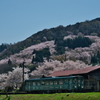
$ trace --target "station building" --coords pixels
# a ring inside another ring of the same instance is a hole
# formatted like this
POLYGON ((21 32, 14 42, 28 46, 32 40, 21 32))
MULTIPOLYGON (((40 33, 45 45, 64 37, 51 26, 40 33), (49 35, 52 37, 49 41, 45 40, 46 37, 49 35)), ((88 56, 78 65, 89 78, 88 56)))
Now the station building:
POLYGON ((100 91, 100 66, 93 66, 91 67, 87 67, 82 69, 72 70, 60 71, 56 71, 50 74, 49 77, 57 77, 72 76, 79 75, 84 77, 84 84, 85 90, 89 91, 88 90, 96 91, 100 91))

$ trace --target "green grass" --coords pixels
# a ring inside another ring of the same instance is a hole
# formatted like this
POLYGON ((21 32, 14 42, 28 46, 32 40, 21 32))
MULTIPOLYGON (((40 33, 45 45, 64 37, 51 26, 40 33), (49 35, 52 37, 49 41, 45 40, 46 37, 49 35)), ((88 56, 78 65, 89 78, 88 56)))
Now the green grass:
MULTIPOLYGON (((10 95, 10 100, 100 100, 100 92, 92 92, 88 93, 61 93, 47 94, 16 94, 10 95)), ((7 99, 2 99, 6 97, 5 95, 1 95, 0 98, 0 100, 9 100, 7 99)))

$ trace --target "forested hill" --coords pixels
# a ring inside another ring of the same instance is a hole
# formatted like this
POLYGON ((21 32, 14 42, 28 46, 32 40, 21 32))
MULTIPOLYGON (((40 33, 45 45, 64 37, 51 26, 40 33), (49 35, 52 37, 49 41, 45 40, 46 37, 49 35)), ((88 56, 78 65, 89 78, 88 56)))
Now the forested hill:
POLYGON ((40 43, 45 41, 58 40, 62 39, 63 37, 71 34, 72 35, 76 35, 80 33, 84 34, 85 35, 95 35, 100 36, 100 18, 95 18, 97 19, 94 19, 90 21, 80 22, 79 24, 79 22, 73 25, 69 25, 65 27, 61 25, 57 27, 49 29, 45 29, 36 33, 37 34, 34 34, 28 38, 23 41, 17 43, 9 46, 8 47, 4 45, 3 44, 3 49, 1 45, 0 47, 0 51, 3 52, 1 51, 6 50, 2 53, 0 55, 0 59, 2 59, 12 54, 13 54, 17 53, 26 48, 32 45, 40 43), (4 48, 5 46, 5 49, 4 48))
MULTIPOLYGON (((4 44, 0 45, 0 73, 9 72, 7 71, 12 70, 12 67, 15 66, 22 66, 23 61, 24 59, 26 63, 28 68, 30 68, 31 72, 33 70, 41 64, 43 65, 43 62, 48 61, 60 61, 59 64, 63 64, 70 60, 75 62, 77 63, 77 61, 82 61, 84 63, 88 65, 91 64, 95 65, 100 63, 100 18, 97 18, 90 21, 80 22, 79 22, 73 25, 69 25, 65 27, 61 25, 57 27, 49 29, 45 29, 36 33, 24 40, 20 42, 13 44, 4 44)), ((65 66, 66 65, 59 65, 61 66, 65 66)), ((49 62, 47 63, 52 63, 53 62, 49 62)), ((78 62, 79 65, 79 63, 82 64, 80 62, 78 62)), ((72 66, 75 65, 74 63, 72 66)), ((48 67, 49 64, 47 64, 48 67)), ((75 67, 71 68, 74 69, 74 68, 75 67)), ((70 63, 69 61, 68 63, 70 63)), ((52 66, 54 66, 53 64, 52 66)), ((55 69, 54 67, 53 69, 55 69)))

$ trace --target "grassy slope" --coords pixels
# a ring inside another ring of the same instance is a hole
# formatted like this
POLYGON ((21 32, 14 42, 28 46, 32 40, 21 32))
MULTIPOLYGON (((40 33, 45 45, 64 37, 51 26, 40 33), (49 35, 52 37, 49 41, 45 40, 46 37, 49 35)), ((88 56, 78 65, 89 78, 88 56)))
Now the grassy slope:
MULTIPOLYGON (((18 94, 14 95, 10 95, 10 100, 100 100, 100 92, 92 92, 90 93, 62 93, 48 94, 19 94, 17 95, 18 94)), ((3 100, 1 98, 5 98, 5 95, 2 95, 1 97, 0 95, 0 100, 3 100)), ((6 98, 5 100, 7 100, 6 98)))

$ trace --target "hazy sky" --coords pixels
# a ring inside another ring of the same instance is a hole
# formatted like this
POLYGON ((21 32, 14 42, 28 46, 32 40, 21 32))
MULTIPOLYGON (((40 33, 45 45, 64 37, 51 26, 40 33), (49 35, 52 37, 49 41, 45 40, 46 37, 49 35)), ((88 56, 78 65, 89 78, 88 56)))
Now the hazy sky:
POLYGON ((46 28, 48 29, 54 27, 56 27, 60 25, 66 26, 70 24, 74 24, 77 22, 83 22, 81 21, 96 19, 94 18, 100 17, 100 0, 0 0, 0 44, 3 43, 15 43, 19 41, 21 41, 27 38, 33 34, 46 28))

